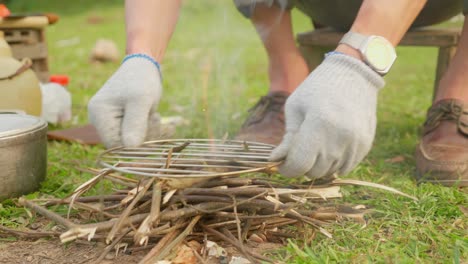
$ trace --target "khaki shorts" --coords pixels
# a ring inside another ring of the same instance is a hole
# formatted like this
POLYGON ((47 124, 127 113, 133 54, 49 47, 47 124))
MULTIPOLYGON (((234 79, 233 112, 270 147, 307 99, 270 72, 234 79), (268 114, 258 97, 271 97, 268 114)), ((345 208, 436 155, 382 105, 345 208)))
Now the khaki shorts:
MULTIPOLYGON (((316 8, 317 2, 320 0, 234 0, 234 3, 239 11, 246 17, 249 18, 251 17, 254 11, 256 6, 261 4, 270 7, 274 5, 278 7, 283 10, 289 10, 296 7, 308 16, 314 19, 314 12, 313 8, 316 8)), ((448 3, 454 6, 455 11, 462 12, 466 15, 468 12, 468 0, 428 0, 428 5, 438 6, 448 3)), ((347 27, 352 20, 350 21, 342 22, 348 25, 342 27, 347 27)), ((357 12, 358 6, 356 6, 356 10, 352 10, 348 12, 357 12)), ((427 17, 427 13, 423 15, 424 9, 421 13, 422 15, 427 17)), ((327 1, 323 0, 324 4, 327 1)), ((424 24, 424 22, 420 24, 424 24)))

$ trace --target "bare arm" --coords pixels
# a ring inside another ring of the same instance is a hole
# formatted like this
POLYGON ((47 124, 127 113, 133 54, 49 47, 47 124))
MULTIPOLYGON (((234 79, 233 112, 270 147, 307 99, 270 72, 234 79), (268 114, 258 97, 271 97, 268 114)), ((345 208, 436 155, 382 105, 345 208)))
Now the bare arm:
MULTIPOLYGON (((388 40, 395 46, 398 44, 426 3, 426 0, 365 0, 362 5, 356 18, 351 28, 351 31, 367 35, 376 35, 384 37, 388 40)), ((359 53, 355 50, 346 45, 339 45, 336 50, 351 55, 360 59, 359 53)))
POLYGON ((163 58, 165 51, 176 25, 178 18, 181 4, 181 0, 125 0, 126 31, 127 35, 127 54, 138 53, 143 53, 152 56, 156 61, 160 62, 163 58))

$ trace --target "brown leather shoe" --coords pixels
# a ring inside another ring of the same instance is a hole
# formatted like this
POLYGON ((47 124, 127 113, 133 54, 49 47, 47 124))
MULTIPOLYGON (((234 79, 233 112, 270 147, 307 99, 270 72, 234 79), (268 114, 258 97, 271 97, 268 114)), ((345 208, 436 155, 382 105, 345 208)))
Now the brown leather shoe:
POLYGON ((428 110, 427 117, 423 129, 423 136, 416 150, 416 165, 418 182, 425 182, 438 183, 447 186, 468 186, 468 104, 459 100, 451 99, 446 99, 439 102, 428 110))
POLYGON ((285 92, 272 92, 261 98, 254 107, 249 110, 249 115, 235 138, 238 140, 252 141, 265 143, 274 145, 278 145, 280 143, 285 132, 284 107, 285 102, 289 94, 285 92))

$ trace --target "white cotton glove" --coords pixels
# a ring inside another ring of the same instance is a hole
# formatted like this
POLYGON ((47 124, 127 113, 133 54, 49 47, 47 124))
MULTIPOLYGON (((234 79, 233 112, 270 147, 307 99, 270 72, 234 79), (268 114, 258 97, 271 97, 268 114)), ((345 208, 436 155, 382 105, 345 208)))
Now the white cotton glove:
POLYGON ((127 146, 136 146, 142 143, 152 128, 158 127, 159 117, 155 111, 159 102, 162 92, 161 75, 160 77, 159 66, 152 58, 142 54, 134 54, 126 57, 120 67, 108 80, 103 86, 91 99, 88 106, 89 120, 95 126, 100 137, 106 147, 108 148, 122 145, 127 146))
POLYGON ((362 62, 350 56, 335 53, 328 56, 289 97, 285 106, 286 132, 282 142, 271 154, 270 160, 275 161, 285 160, 279 167, 279 173, 290 177, 306 175, 311 178, 318 178, 330 176, 335 173, 344 174, 355 168, 369 152, 375 135, 377 96, 378 92, 385 84, 383 78, 362 62))

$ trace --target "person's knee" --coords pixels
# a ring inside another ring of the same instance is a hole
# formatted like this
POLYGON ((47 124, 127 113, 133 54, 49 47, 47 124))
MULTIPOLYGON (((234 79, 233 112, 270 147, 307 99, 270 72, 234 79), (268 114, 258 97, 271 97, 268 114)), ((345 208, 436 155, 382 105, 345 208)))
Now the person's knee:
POLYGON ((251 18, 255 9, 256 6, 261 4, 270 7, 274 5, 278 7, 282 10, 284 10, 289 9, 293 7, 293 0, 233 0, 236 7, 239 11, 242 14, 247 18, 251 18))

